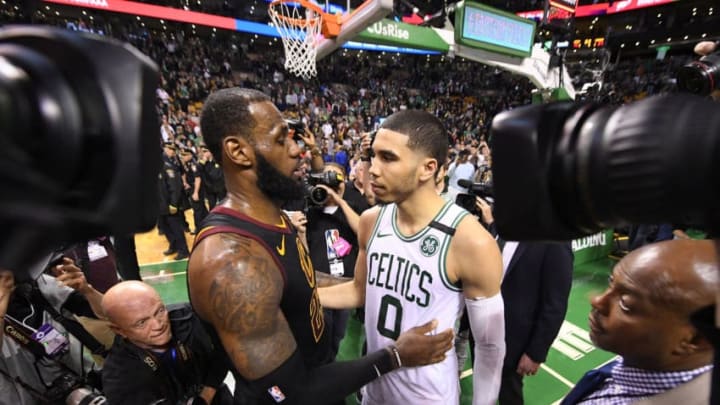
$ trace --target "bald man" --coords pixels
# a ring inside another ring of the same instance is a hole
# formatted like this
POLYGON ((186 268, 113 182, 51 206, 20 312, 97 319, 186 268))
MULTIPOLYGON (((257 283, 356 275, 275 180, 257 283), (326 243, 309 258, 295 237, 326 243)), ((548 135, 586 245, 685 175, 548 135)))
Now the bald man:
POLYGON ((585 375, 564 400, 562 404, 616 404, 639 403, 666 404, 708 404, 709 400, 713 352, 712 343, 691 323, 700 315, 711 315, 719 280, 717 252, 712 241, 702 240, 674 240, 648 245, 630 253, 615 266, 607 290, 591 300, 592 309, 589 317, 590 337, 597 347, 621 355, 618 360, 585 375))
POLYGON ((196 316, 187 304, 173 305, 167 308, 156 291, 150 285, 137 281, 127 281, 117 284, 108 290, 102 300, 102 308, 117 336, 103 367, 103 388, 110 404, 219 404, 232 403, 231 395, 223 383, 228 369, 216 354, 222 352, 215 349, 196 316))

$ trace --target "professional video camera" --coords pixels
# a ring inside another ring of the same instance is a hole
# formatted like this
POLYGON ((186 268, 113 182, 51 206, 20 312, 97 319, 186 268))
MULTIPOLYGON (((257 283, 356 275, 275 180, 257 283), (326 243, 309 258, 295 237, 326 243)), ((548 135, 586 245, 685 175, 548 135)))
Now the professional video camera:
POLYGON ((714 90, 720 90, 720 50, 708 55, 707 55, 680 68, 677 74, 677 85, 680 90, 704 96, 710 95, 714 90))
POLYGON ((307 176, 305 187, 306 191, 306 199, 309 205, 321 206, 325 204, 328 198, 328 191, 317 185, 324 185, 333 189, 338 190, 340 184, 344 182, 344 175, 332 171, 320 173, 312 173, 307 176))
POLYGON ((458 180, 458 185, 468 189, 468 193, 461 193, 456 196, 456 204, 467 210, 474 215, 480 216, 481 213, 476 209, 475 201, 475 197, 481 197, 492 206, 494 202, 494 195, 492 182, 474 182, 464 179, 458 180))
POLYGON ((676 94, 650 98, 617 108, 590 104, 580 105, 570 102, 563 102, 517 108, 497 115, 492 124, 493 176, 496 207, 494 214, 498 230, 506 240, 567 240, 593 233, 601 229, 635 223, 673 222, 705 225, 715 230, 720 229, 720 189, 719 185, 720 165, 720 104, 694 95, 676 94))
POLYGON ((157 218, 157 175, 161 153, 157 134, 159 123, 155 108, 155 93, 159 80, 157 67, 150 59, 129 45, 96 35, 38 26, 10 26, 0 30, 0 175, 3 192, 0 198, 0 221, 4 234, 0 247, 0 267, 13 269, 17 276, 25 274, 37 263, 47 263, 41 258, 53 246, 64 242, 82 240, 101 234, 125 234, 151 229, 157 218))

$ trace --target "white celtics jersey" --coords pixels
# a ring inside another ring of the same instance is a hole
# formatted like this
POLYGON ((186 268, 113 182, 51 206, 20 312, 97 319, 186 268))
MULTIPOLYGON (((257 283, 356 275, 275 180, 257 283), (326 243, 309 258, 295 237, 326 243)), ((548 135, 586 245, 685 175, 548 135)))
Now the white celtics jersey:
MULTIPOLYGON (((402 332, 437 318, 439 323, 435 333, 454 327, 464 304, 461 289, 448 281, 445 261, 453 231, 468 212, 449 201, 438 213, 431 225, 410 236, 401 235, 396 224, 396 204, 390 204, 381 208, 367 248, 367 270, 365 312, 365 324, 368 352, 379 350, 393 343, 402 332)), ((421 367, 400 369, 387 374, 367 385, 363 404, 458 404, 460 392, 456 354, 453 348, 442 363, 421 367)))

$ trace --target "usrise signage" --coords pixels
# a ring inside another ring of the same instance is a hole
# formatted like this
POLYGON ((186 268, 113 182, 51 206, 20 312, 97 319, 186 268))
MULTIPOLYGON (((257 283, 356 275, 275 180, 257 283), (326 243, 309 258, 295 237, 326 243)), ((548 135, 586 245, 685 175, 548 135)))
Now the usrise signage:
POLYGON ((385 19, 376 22, 360 32, 357 39, 365 42, 403 47, 438 51, 445 52, 449 51, 449 45, 431 28, 402 23, 385 19))
POLYGON ((386 22, 381 20, 381 21, 376 22, 367 28, 367 31, 372 34, 375 34, 398 39, 409 40, 410 38, 410 34, 408 30, 398 26, 397 24, 390 24, 386 22))

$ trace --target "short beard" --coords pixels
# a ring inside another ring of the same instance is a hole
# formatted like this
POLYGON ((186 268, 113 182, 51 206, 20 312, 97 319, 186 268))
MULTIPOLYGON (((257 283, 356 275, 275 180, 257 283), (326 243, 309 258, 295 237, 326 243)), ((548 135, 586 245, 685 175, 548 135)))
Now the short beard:
POLYGON ((301 199, 304 194, 302 183, 298 180, 292 178, 283 174, 279 171, 266 159, 262 155, 256 151, 257 163, 257 186, 262 192, 273 200, 287 201, 301 199))

